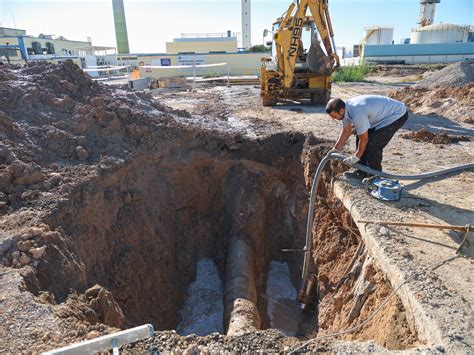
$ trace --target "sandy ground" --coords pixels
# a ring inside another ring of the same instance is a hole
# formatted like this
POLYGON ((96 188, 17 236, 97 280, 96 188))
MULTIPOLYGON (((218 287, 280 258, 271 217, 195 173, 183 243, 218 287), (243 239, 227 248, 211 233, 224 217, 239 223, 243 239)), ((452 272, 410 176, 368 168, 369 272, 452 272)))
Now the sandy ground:
MULTIPOLYGON (((396 274, 392 281, 394 287, 398 286, 394 279, 401 282, 417 272, 423 273, 417 281, 398 292, 405 292, 410 295, 402 298, 404 303, 415 299, 420 301, 415 305, 403 304, 416 315, 420 315, 418 323, 430 319, 429 325, 416 324, 424 330, 428 344, 441 342, 454 350, 463 351, 474 346, 472 307, 474 303, 474 290, 471 285, 474 266, 471 258, 459 257, 428 273, 424 268, 453 256, 462 237, 459 233, 431 229, 370 226, 366 228, 366 235, 379 241, 377 245, 382 252, 379 256, 382 269, 387 272, 396 274)), ((351 204, 353 217, 400 222, 414 222, 459 225, 474 224, 474 173, 470 171, 446 178, 404 182, 404 199, 395 203, 385 203, 368 196, 361 185, 337 182, 341 192, 351 204)), ((214 113, 219 119, 242 124, 251 122, 253 127, 263 120, 283 130, 311 132, 317 137, 325 140, 336 141, 341 127, 339 123, 332 120, 325 113, 322 107, 316 107, 287 104, 274 107, 262 107, 259 101, 259 89, 254 86, 228 87, 201 87, 197 91, 184 94, 171 91, 154 92, 163 102, 176 109, 184 109, 195 115, 214 113)), ((384 150, 384 171, 407 175, 427 172, 474 162, 474 140, 445 145, 417 142, 401 138, 398 133, 384 150)), ((442 116, 412 114, 400 133, 425 129, 434 132, 446 132, 451 135, 474 137, 474 126, 460 122, 454 122, 442 116)), ((334 85, 333 96, 345 98, 363 94, 387 94, 391 91, 407 85, 401 78, 382 78, 372 77, 371 82, 334 85)), ((352 138, 345 147, 348 153, 352 153, 356 141, 352 138)))
MULTIPOLYGON (((246 234, 260 236, 265 229, 271 237, 270 259, 280 259, 280 247, 299 247, 303 240, 307 189, 310 169, 337 137, 340 127, 328 118, 322 108, 291 105, 263 108, 260 103, 258 86, 226 87, 199 86, 197 92, 159 91, 155 102, 149 93, 112 90, 93 82, 68 61, 57 66, 44 64, 0 71, 0 164, 0 250, 2 257, 0 299, 0 353, 38 352, 110 332, 122 326, 125 319, 130 325, 149 321, 171 330, 184 296, 184 289, 194 277, 194 255, 209 257, 209 250, 215 249, 214 259, 222 270, 225 258, 222 240, 207 237, 244 229, 246 234), (178 254, 166 245, 180 245, 178 254), (166 238, 171 235, 177 238, 172 244, 166 238), (110 264, 114 277, 110 279, 110 264)), ((455 234, 359 225, 364 243, 382 272, 365 259, 361 282, 372 281, 378 285, 359 317, 366 317, 392 289, 383 275, 388 275, 393 288, 415 276, 372 321, 371 328, 380 325, 381 339, 391 344, 379 343, 370 331, 358 341, 371 339, 391 350, 421 345, 441 351, 465 351, 472 349, 470 279, 472 264, 469 259, 450 260, 432 271, 425 267, 451 256, 460 240, 455 234), (414 323, 406 315, 413 315, 422 339, 404 339, 404 325, 414 323), (387 323, 378 323, 383 314, 387 323)), ((368 197, 362 187, 337 178, 333 188, 348 210, 332 197, 318 207, 313 235, 332 236, 312 251, 322 271, 335 276, 330 262, 338 264, 336 279, 323 283, 327 308, 320 307, 321 315, 333 307, 350 306, 341 287, 337 297, 332 297, 330 285, 342 277, 361 238, 353 233, 344 234, 353 218, 426 221, 464 224, 472 221, 472 172, 446 179, 405 184, 405 198, 398 203, 386 204, 368 197)), ((414 142, 397 136, 387 148, 386 170, 409 173, 436 169, 472 160, 472 140, 446 145, 414 142)), ((226 341, 235 345, 223 349, 237 351, 284 348, 295 345, 295 339, 284 338, 272 329, 231 339, 217 336, 217 350, 226 341), (279 338, 279 346, 272 345, 279 338)), ((363 93, 385 93, 405 85, 403 78, 384 76, 383 82, 374 77, 368 82, 335 86, 334 95, 348 97, 363 93)), ((417 130, 424 128, 472 137, 472 126, 454 123, 445 117, 413 115, 405 129, 417 130)), ((167 349, 186 349, 188 345, 175 345, 183 338, 158 334, 151 342, 167 349)), ((345 327, 345 316, 321 329, 321 334, 345 327)), ((259 258, 257 288, 264 284, 264 258, 259 258)), ((259 309, 264 322, 268 322, 265 302, 259 309)), ((300 266, 295 257, 291 265, 293 282, 297 277, 294 263, 300 266)), ((359 343, 350 343, 348 349, 355 352, 359 343)), ((334 165, 332 171, 340 171, 340 165, 334 165)))

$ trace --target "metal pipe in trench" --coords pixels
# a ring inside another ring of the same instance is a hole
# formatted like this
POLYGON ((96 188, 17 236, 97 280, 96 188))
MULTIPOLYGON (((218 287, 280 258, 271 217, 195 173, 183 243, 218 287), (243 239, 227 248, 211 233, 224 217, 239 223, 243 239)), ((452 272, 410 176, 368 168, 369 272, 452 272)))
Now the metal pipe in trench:
MULTIPOLYGON (((306 244, 304 250, 304 258, 302 274, 302 287, 300 291, 299 298, 303 300, 309 273, 309 265, 311 256, 312 244, 312 232, 314 211, 314 207, 316 203, 317 191, 322 173, 327 163, 332 160, 344 160, 346 156, 339 153, 332 152, 327 154, 320 162, 314 176, 310 196, 310 203, 308 213, 306 236, 306 244)), ((357 162, 354 167, 372 175, 398 180, 421 180, 466 170, 474 169, 474 164, 467 164, 454 167, 433 172, 415 175, 398 175, 375 170, 357 162)))
POLYGON ((255 277, 255 251, 253 243, 250 238, 234 235, 229 242, 226 270, 226 277, 224 299, 225 304, 224 313, 224 321, 227 335, 237 335, 261 328, 261 321, 257 306, 257 293, 255 277))

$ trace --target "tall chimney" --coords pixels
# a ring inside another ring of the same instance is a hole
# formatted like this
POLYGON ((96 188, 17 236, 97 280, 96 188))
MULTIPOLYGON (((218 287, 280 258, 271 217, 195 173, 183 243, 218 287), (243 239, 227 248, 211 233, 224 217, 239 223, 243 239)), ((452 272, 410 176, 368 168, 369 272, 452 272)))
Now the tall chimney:
POLYGON ((248 49, 252 46, 251 43, 251 0, 242 0, 242 46, 244 49, 248 49))
POLYGON ((117 46, 117 50, 118 54, 130 54, 129 47, 128 38, 123 0, 112 0, 114 17, 115 29, 117 46))

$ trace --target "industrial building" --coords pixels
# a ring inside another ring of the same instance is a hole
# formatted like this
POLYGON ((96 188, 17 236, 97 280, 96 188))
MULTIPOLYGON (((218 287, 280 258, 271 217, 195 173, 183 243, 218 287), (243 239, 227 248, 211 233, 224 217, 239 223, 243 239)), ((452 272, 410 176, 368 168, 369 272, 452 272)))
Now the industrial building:
POLYGON ((239 48, 239 34, 229 31, 222 33, 184 33, 178 38, 166 43, 166 53, 142 53, 128 54, 128 43, 123 0, 113 0, 114 17, 118 50, 117 65, 122 66, 130 66, 139 68, 141 78, 150 77, 154 78, 199 75, 258 75, 260 71, 260 61, 262 57, 270 57, 271 53, 255 53, 246 51, 251 47, 251 0, 241 0, 241 11, 242 25, 241 44, 239 48), (210 69, 205 67, 211 65, 210 69))
POLYGON ((0 58, 4 61, 9 61, 13 64, 21 64, 27 61, 46 61, 56 63, 63 61, 67 59, 71 60, 83 68, 89 66, 110 65, 114 65, 116 61, 115 47, 97 46, 93 46, 90 38, 86 41, 69 40, 61 36, 48 35, 40 34, 38 37, 27 35, 26 30, 0 27, 0 58))
POLYGON ((90 38, 86 41, 77 41, 69 40, 61 36, 43 35, 36 37, 27 35, 25 30, 6 28, 0 28, 0 58, 11 63, 22 63, 26 61, 41 60, 57 63, 67 59, 71 60, 84 69, 89 69, 88 73, 94 77, 107 76, 111 74, 110 70, 98 71, 91 71, 91 68, 97 68, 103 66, 124 66, 140 68, 141 77, 187 76, 197 72, 188 68, 173 68, 176 66, 218 64, 223 64, 211 69, 197 68, 198 75, 208 74, 257 75, 260 71, 260 58, 265 57, 270 57, 270 53, 253 53, 244 51, 251 47, 251 0, 245 0, 241 1, 242 33, 234 33, 230 31, 219 33, 185 33, 166 44, 166 53, 130 53, 124 5, 123 0, 112 0, 117 47, 94 46, 90 38))
POLYGON ((181 38, 176 38, 171 42, 166 43, 166 54, 213 53, 234 53, 238 51, 238 47, 237 36, 229 31, 226 33, 193 33, 189 34, 185 33, 181 34, 181 38))
POLYGON ((122 56, 118 56, 118 65, 131 65, 139 68, 141 77, 151 77, 155 78, 162 77, 189 76, 194 74, 201 75, 228 75, 257 75, 260 71, 260 58, 265 57, 270 57, 271 53, 253 52, 247 52, 239 50, 238 45, 237 35, 228 31, 224 33, 183 33, 180 38, 176 38, 171 42, 166 42, 166 53, 141 53, 122 56), (209 68, 203 68, 199 66, 211 65, 222 64, 222 65, 209 68), (197 66, 197 68, 190 68, 185 66, 197 66))
POLYGON ((394 44, 393 36, 394 28, 384 26, 377 26, 366 28, 364 37, 360 44, 355 46, 354 53, 360 53, 366 62, 404 64, 435 63, 445 63, 469 60, 474 60, 474 29, 468 25, 445 24, 447 23, 434 24, 435 9, 440 0, 420 0, 419 27, 413 28, 410 37, 402 39, 401 44, 394 44))

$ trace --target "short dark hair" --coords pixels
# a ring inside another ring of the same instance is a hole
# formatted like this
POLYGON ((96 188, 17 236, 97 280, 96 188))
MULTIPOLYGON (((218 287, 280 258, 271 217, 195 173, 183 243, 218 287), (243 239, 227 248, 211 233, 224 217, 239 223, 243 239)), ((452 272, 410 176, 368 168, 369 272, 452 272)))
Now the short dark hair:
POLYGON ((345 102, 339 98, 333 98, 327 103, 326 107, 326 111, 329 115, 332 111, 333 112, 339 113, 341 109, 345 109, 345 102))

